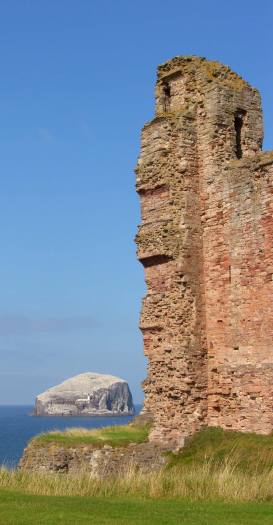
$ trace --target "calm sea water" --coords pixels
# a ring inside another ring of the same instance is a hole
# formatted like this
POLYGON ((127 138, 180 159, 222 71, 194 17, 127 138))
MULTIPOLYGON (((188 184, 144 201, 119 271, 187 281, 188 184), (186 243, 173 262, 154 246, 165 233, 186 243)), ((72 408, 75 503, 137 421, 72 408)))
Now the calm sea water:
MULTIPOLYGON (((45 431, 75 427, 98 428, 111 425, 121 425, 125 424, 131 420, 133 416, 99 417, 34 417, 29 415, 33 410, 33 406, 0 406, 0 464, 10 467, 16 466, 28 442, 33 436, 45 431)), ((140 413, 141 405, 136 405, 136 413, 140 413)))

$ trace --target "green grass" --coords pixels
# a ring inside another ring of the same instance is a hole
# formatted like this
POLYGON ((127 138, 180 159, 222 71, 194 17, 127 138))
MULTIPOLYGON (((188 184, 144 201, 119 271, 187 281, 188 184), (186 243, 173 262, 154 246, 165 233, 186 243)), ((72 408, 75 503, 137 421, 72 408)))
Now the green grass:
POLYGON ((89 445, 93 445, 97 447, 107 445, 114 447, 126 446, 132 443, 142 443, 148 440, 148 436, 150 428, 149 425, 142 426, 131 424, 121 426, 115 426, 89 430, 82 428, 74 428, 68 429, 62 432, 58 431, 54 431, 38 435, 32 441, 33 444, 42 445, 40 444, 55 443, 64 446, 89 445))
POLYGON ((273 435, 262 435, 229 431, 225 431, 219 428, 208 428, 197 433, 190 439, 183 450, 177 454, 170 454, 170 467, 175 465, 179 466, 212 464, 216 466, 227 462, 244 471, 253 472, 262 472, 273 468, 273 435))
MULTIPOLYGON (((128 467, 128 472, 102 479, 90 476, 87 470, 63 474, 30 472, 0 468, 0 525, 53 525, 57 524, 132 525, 265 525, 273 525, 273 436, 262 436, 225 431, 215 428, 210 428, 196 434, 179 454, 169 454, 170 464, 158 472, 143 473, 128 467)), ((82 429, 72 429, 65 432, 53 432, 35 438, 36 443, 51 443, 73 445, 90 443, 99 446, 107 443, 116 446, 147 440, 149 428, 131 424, 123 427, 110 427, 94 431, 82 429)))
POLYGON ((163 469, 158 472, 143 473, 128 466, 128 471, 101 479, 100 477, 91 476, 89 472, 81 470, 64 474, 41 472, 31 472, 16 470, 0 469, 0 490, 5 490, 40 496, 78 496, 114 498, 124 497, 144 499, 178 499, 191 502, 217 501, 234 503, 247 502, 273 502, 273 469, 260 473, 254 471, 243 472, 229 463, 217 466, 206 463, 202 465, 175 466, 171 469, 163 469))
POLYGON ((227 504, 219 502, 203 503, 192 503, 174 500, 139 500, 128 497, 122 498, 66 497, 34 496, 14 492, 0 491, 0 525, 73 525, 89 524, 98 525, 139 525, 272 525, 273 519, 273 504, 227 504))

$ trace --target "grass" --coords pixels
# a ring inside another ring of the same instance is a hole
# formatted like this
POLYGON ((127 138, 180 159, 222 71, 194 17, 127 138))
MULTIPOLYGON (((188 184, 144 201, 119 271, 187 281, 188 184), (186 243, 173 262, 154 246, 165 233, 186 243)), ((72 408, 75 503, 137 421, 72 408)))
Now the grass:
MULTIPOLYGON (((82 523, 119 525, 141 524, 230 525, 273 525, 273 436, 262 436, 225 431, 212 427, 196 434, 179 454, 169 454, 169 462, 167 467, 158 472, 151 472, 144 474, 131 468, 125 473, 103 479, 98 479, 83 471, 65 474, 28 472, 17 470, 0 469, 0 525, 23 524, 73 524, 77 525, 82 523)), ((147 439, 149 428, 130 425, 123 427, 111 427, 94 431, 82 429, 68 429, 65 433, 57 432, 42 435, 35 438, 35 443, 54 442, 70 445, 91 443, 96 445, 107 444, 118 446, 132 442, 141 442, 147 439)))
POLYGON ((132 423, 127 425, 107 427, 99 429, 69 428, 63 432, 55 431, 41 434, 32 439, 32 444, 38 445, 50 443, 55 443, 63 446, 92 445, 97 447, 107 445, 114 447, 126 446, 132 443, 141 443, 147 441, 150 428, 149 425, 141 426, 132 423))
POLYGON ((231 464, 235 467, 246 472, 250 472, 261 473, 273 469, 273 435, 261 435, 249 433, 243 433, 231 431, 226 431, 219 428, 208 428, 197 433, 190 439, 184 449, 178 454, 170 454, 170 462, 169 467, 177 466, 213 464, 217 467, 227 463, 231 464))
MULTIPOLYGON (((227 431, 217 428, 209 428, 194 435, 180 453, 168 453, 168 465, 159 472, 142 473, 129 467, 126 473, 101 480, 93 477, 86 471, 82 471, 60 475, 56 473, 40 473, 0 469, 0 488, 16 491, 23 490, 28 493, 49 496, 66 496, 115 497, 126 496, 144 498, 178 498, 190 501, 219 501, 240 502, 255 501, 260 502, 273 501, 273 435, 265 436, 227 431)), ((69 429, 64 432, 52 432, 38 436, 33 440, 36 445, 51 443, 68 446, 76 446, 86 444, 120 446, 132 442, 139 443, 147 440, 149 427, 131 424, 121 427, 109 427, 97 430, 69 429)))
MULTIPOLYGON (((93 477, 87 472, 82 471, 60 475, 56 473, 37 473, 33 472, 0 470, 0 488, 16 491, 23 490, 28 493, 47 496, 60 496, 119 497, 124 496, 143 498, 176 498, 191 501, 216 501, 239 502, 255 501, 260 502, 273 501, 273 436, 264 436, 253 434, 245 434, 214 428, 209 428, 194 435, 183 450, 179 454, 169 453, 169 462, 165 468, 158 472, 142 473, 129 467, 126 473, 101 480, 93 477)), ((44 443, 54 443, 69 446, 75 446, 90 443, 99 446, 106 444, 113 446, 125 445, 131 442, 142 442, 147 440, 149 427, 131 424, 121 427, 109 427, 97 430, 69 429, 64 432, 52 432, 38 436, 34 441, 37 445, 44 443)))
POLYGON ((21 493, 0 491, 0 525, 80 525, 84 524, 101 525, 229 525, 272 525, 273 506, 269 504, 227 504, 218 502, 206 503, 195 503, 173 500, 169 501, 147 500, 140 500, 129 497, 124 498, 55 497, 26 495, 21 493))
POLYGON ((192 502, 211 501, 240 502, 273 502, 273 470, 258 473, 249 471, 243 472, 236 468, 232 463, 228 463, 216 466, 209 462, 202 465, 177 465, 169 469, 165 469, 158 472, 143 473, 129 468, 127 473, 101 479, 91 476, 88 472, 80 471, 76 473, 61 474, 55 473, 43 473, 19 471, 11 471, 1 468, 0 473, 0 490, 5 490, 26 493, 39 496, 65 496, 102 497, 113 498, 124 497, 144 499, 178 499, 192 502))

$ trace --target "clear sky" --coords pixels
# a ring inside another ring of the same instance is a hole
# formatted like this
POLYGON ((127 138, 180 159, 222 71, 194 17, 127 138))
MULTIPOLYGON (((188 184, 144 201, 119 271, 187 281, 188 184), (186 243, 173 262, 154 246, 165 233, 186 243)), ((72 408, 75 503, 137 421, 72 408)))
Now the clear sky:
POLYGON ((152 118, 154 109, 153 92, 157 65, 176 55, 199 55, 226 63, 261 91, 265 116, 265 150, 273 147, 273 93, 272 40, 273 0, 228 0, 191 0, 0 0, 0 152, 1 176, 0 209, 1 238, 0 267, 0 404, 32 403, 36 394, 70 376, 87 371, 94 371, 119 375, 129 381, 136 403, 142 399, 140 384, 146 373, 138 322, 141 298, 145 293, 143 271, 135 256, 134 237, 139 220, 139 202, 134 190, 134 168, 139 149, 140 130, 144 123, 152 118))

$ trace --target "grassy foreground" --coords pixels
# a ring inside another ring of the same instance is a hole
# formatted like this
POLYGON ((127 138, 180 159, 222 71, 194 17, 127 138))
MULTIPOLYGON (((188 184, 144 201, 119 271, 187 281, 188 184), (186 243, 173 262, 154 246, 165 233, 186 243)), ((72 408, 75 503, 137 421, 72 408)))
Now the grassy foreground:
MULTIPOLYGON (((273 435, 265 436, 225 431, 215 428, 210 428, 196 434, 179 454, 169 454, 169 462, 165 468, 158 472, 141 473, 128 465, 128 472, 101 480, 90 476, 89 472, 80 471, 66 474, 29 472, 17 470, 0 469, 0 490, 21 491, 34 495, 53 496, 83 496, 116 498, 123 497, 160 499, 165 498, 181 499, 191 501, 262 502, 273 502, 273 435)), ((133 441, 140 442, 147 440, 148 427, 139 427, 133 424, 122 427, 112 427, 96 430, 75 429, 64 432, 52 432, 33 439, 36 444, 50 442, 70 444, 72 439, 73 446, 95 440, 101 445, 107 443, 117 446, 133 441)))
MULTIPOLYGON (((25 472, 18 470, 0 469, 0 525, 17 525, 94 524, 132 525, 130 524, 194 525, 273 525, 273 436, 261 436, 224 431, 220 429, 207 429, 195 435, 180 454, 169 454, 169 464, 159 472, 142 473, 129 467, 126 473, 101 480, 90 476, 88 472, 81 471, 67 474, 25 472)), ((111 427, 94 431, 72 429, 65 432, 52 432, 34 438, 34 443, 55 443, 75 446, 82 443, 107 444, 114 446, 126 445, 130 442, 142 442, 147 440, 148 428, 130 425, 123 427, 111 427)))
POLYGON ((273 515, 273 504, 227 504, 218 502, 206 503, 193 503, 174 500, 169 501, 147 500, 139 500, 131 498, 114 498, 62 497, 32 496, 18 493, 0 491, 0 525, 65 525, 70 524, 79 525, 83 524, 106 525, 206 525, 272 525, 273 515))
POLYGON ((238 469, 231 463, 219 466, 209 463, 204 465, 178 466, 158 472, 142 473, 131 469, 125 474, 118 476, 101 479, 93 477, 87 472, 70 473, 66 474, 26 472, 22 471, 10 471, 6 469, 0 469, 0 490, 6 490, 16 492, 22 492, 39 496, 70 496, 118 498, 123 497, 145 499, 177 499, 195 502, 209 501, 242 502, 273 502, 273 469, 262 472, 253 471, 245 472, 238 469))

